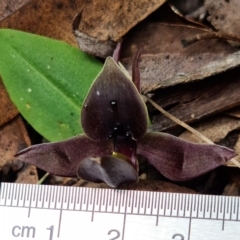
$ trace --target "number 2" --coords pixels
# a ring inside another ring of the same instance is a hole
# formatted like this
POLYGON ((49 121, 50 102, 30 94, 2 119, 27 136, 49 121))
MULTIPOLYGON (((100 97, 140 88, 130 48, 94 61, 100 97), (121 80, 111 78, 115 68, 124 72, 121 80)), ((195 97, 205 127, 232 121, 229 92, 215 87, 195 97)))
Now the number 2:
POLYGON ((178 238, 180 240, 184 240, 184 236, 181 234, 174 234, 172 237, 172 239, 178 239, 175 237, 180 237, 180 239, 178 238))
POLYGON ((108 234, 109 235, 111 235, 113 231, 114 232, 117 234, 115 237, 114 237, 108 240, 114 240, 119 238, 120 236, 120 231, 116 230, 117 229, 113 229, 109 231, 108 234))

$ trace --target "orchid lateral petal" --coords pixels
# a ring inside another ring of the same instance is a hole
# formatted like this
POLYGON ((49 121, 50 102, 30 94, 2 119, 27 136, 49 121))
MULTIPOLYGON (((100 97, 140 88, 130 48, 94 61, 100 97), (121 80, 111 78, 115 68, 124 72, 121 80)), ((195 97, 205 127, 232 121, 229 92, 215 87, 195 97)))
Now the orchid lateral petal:
POLYGON ((138 91, 133 83, 124 73, 117 63, 110 57, 108 57, 102 71, 95 80, 85 100, 81 113, 81 121, 82 127, 88 137, 94 140, 100 141, 109 139, 114 135, 114 131, 118 131, 116 135, 127 135, 131 134, 132 138, 137 139, 142 137, 146 132, 148 121, 147 109, 138 91))
POLYGON ((147 133, 142 139, 138 140, 138 149, 137 154, 144 156, 156 169, 166 177, 171 180, 176 181, 186 181, 204 174, 214 169, 223 164, 237 155, 233 150, 218 145, 202 144, 197 144, 188 142, 168 134, 157 132, 147 133))
POLYGON ((118 63, 120 59, 120 55, 122 50, 122 41, 118 43, 113 53, 113 56, 112 57, 115 62, 118 63))
POLYGON ((15 155, 16 158, 25 162, 35 165, 40 168, 52 174, 60 176, 75 177, 77 167, 82 160, 89 156, 98 156, 104 154, 111 154, 112 150, 111 143, 108 141, 96 143, 89 139, 86 135, 82 134, 64 141, 52 143, 46 143, 32 146, 28 148, 22 150, 15 155))
POLYGON ((111 155, 108 156, 104 156, 95 158, 91 157, 84 159, 79 165, 77 169, 77 173, 78 177, 88 181, 97 183, 101 182, 105 182, 107 184, 112 187, 117 187, 123 183, 130 183, 138 181, 138 175, 136 170, 131 164, 124 160, 111 155))
POLYGON ((133 60, 132 69, 132 80, 139 92, 141 91, 140 80, 140 76, 139 63, 140 55, 141 57, 142 48, 140 48, 137 53, 133 60))

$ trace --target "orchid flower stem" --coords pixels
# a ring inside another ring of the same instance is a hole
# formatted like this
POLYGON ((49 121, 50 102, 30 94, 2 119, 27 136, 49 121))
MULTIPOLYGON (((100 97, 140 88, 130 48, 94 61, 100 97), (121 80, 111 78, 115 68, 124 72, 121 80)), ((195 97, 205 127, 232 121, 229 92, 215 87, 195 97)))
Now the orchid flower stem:
POLYGON ((48 171, 36 184, 42 184, 46 179, 49 175, 48 171))
MULTIPOLYGON (((210 144, 214 144, 214 142, 213 142, 209 139, 196 130, 185 123, 174 116, 168 112, 166 111, 155 102, 147 96, 146 95, 142 95, 144 99, 145 98, 148 101, 158 110, 167 117, 173 121, 186 129, 192 133, 200 139, 210 144)), ((240 164, 238 160, 237 159, 239 156, 236 157, 231 159, 230 161, 236 166, 240 168, 240 164)))

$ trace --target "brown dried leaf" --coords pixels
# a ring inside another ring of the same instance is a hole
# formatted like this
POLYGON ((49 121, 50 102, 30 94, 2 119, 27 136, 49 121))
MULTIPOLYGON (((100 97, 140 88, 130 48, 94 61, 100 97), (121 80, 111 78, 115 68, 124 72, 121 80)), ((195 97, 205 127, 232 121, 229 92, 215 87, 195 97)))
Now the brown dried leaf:
POLYGON ((144 19, 163 4, 166 0, 134 0, 136 1, 128 0, 124 1, 120 0, 115 1, 107 0, 97 0, 93 1, 86 1, 82 14, 82 20, 79 26, 79 31, 84 33, 99 40, 104 41, 111 40, 116 42, 120 40, 126 33, 138 23, 144 19))
POLYGON ((10 98, 1 80, 0 81, 0 101, 1 105, 0 118, 0 126, 1 126, 9 121, 14 118, 18 114, 18 110, 17 109, 10 99, 10 98))
POLYGON ((240 194, 240 190, 238 186, 236 185, 238 184, 233 183, 229 183, 229 185, 228 183, 224 189, 223 193, 221 194, 224 196, 239 196, 240 194))
POLYGON ((14 182, 18 183, 22 183, 35 184, 38 182, 38 175, 36 167, 32 165, 26 164, 24 168, 22 169, 18 175, 17 180, 14 182))
POLYGON ((51 1, 45 0, 32 0, 25 5, 10 16, 6 18, 0 22, 0 28, 11 28, 15 29, 29 32, 53 38, 62 40, 71 44, 77 46, 76 41, 72 32, 72 27, 71 25, 75 15, 80 12, 82 8, 84 0, 77 0, 73 1, 65 0, 55 0, 51 1))
POLYGON ((11 163, 13 159, 13 156, 20 150, 25 147, 30 146, 30 141, 26 130, 23 122, 20 116, 18 116, 0 128, 0 170, 9 162, 11 163))
POLYGON ((239 13, 240 5, 240 1, 238 0, 233 0, 229 1, 225 0, 217 0, 219 1, 211 0, 204 0, 204 4, 210 15, 207 19, 215 28, 221 32, 234 35, 240 37, 240 32, 239 23, 240 17, 239 13))
POLYGON ((228 174, 235 185, 239 188, 240 188, 240 169, 238 168, 228 168, 227 171, 228 174))
MULTIPOLYGON (((234 147, 233 147, 236 152, 240 155, 240 131, 239 131, 235 134, 237 135, 236 138, 237 138, 235 143, 234 147)), ((234 164, 229 163, 228 166, 232 166, 234 164)), ((240 163, 240 160, 239 161, 240 163)))
POLYGON ((171 86, 179 83, 183 83, 206 78, 206 77, 225 71, 230 68, 240 65, 240 54, 232 54, 237 51, 227 43, 215 39, 196 42, 196 43, 184 48, 181 41, 205 32, 204 30, 195 27, 184 25, 177 25, 158 23, 154 23, 149 23, 141 24, 128 35, 121 60, 128 70, 131 71, 132 57, 143 44, 144 48, 141 57, 140 67, 142 88, 143 92, 148 92, 163 87, 171 86))
POLYGON ((181 0, 183 1, 175 0, 169 0, 168 2, 174 12, 180 16, 191 21, 193 20, 195 22, 196 22, 195 20, 199 20, 199 21, 203 20, 207 13, 203 3, 205 1, 201 0, 194 0, 196 1, 188 0, 181 0))
POLYGON ((0 20, 8 16, 21 7, 28 2, 32 0, 1 0, 0 3, 0 20))
MULTIPOLYGON (((228 134, 230 132, 237 129, 240 129, 240 122, 238 119, 228 116, 223 115, 219 115, 202 121, 193 125, 194 128, 212 141, 216 143, 217 143, 223 140, 228 134)), ((201 143, 206 143, 202 140, 201 140, 194 135, 188 131, 184 131, 179 137, 185 140, 192 142, 201 143)))
POLYGON ((116 47, 117 43, 114 42, 110 40, 105 41, 101 41, 95 38, 88 36, 88 35, 77 30, 76 31, 75 22, 75 21, 77 18, 74 20, 73 27, 73 32, 75 36, 78 43, 80 49, 85 52, 89 54, 104 58, 111 56, 114 51, 114 50, 116 47))
MULTIPOLYGON (((239 85, 240 83, 240 72, 239 68, 236 68, 227 72, 210 77, 203 81, 193 83, 186 85, 176 86, 171 88, 165 89, 160 90, 157 94, 157 98, 156 102, 162 107, 170 109, 167 111, 182 121, 189 123, 194 122, 200 119, 229 109, 240 105, 240 97, 239 99, 240 91, 239 85)), ((162 131, 178 126, 168 118, 162 115, 157 115, 153 120, 153 124, 152 126, 154 130, 162 131)))
POLYGON ((158 1, 154 0, 148 1, 144 0, 136 1, 129 1, 131 0, 123 1, 119 0, 117 1, 103 0, 99 0, 92 3, 86 3, 83 8, 83 9, 76 17, 73 22, 73 31, 77 41, 80 49, 90 54, 104 58, 112 55, 118 41, 133 27, 139 22, 145 18, 165 2, 165 0, 158 1), (108 14, 104 13, 108 12, 108 14))
POLYGON ((237 118, 240 118, 240 107, 236 107, 238 108, 235 108, 226 112, 227 115, 233 116, 237 118))

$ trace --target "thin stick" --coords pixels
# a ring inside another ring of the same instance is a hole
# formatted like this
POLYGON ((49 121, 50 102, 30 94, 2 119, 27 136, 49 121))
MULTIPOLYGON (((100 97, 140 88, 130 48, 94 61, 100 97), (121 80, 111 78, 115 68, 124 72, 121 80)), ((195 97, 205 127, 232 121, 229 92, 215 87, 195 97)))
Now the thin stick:
POLYGON ((48 171, 36 184, 42 184, 46 179, 49 175, 48 171))
POLYGON ((145 96, 148 101, 158 110, 173 121, 185 128, 204 141, 210 144, 214 144, 214 143, 199 132, 197 131, 174 116, 166 111, 162 108, 156 103, 152 100, 149 97, 145 96))
MULTIPOLYGON (((175 122, 189 131, 202 140, 210 144, 216 144, 210 140, 199 132, 185 123, 174 116, 168 112, 166 111, 151 99, 145 95, 141 95, 146 99, 158 110, 163 114, 169 118, 173 121, 175 122)), ((240 168, 240 164, 237 160, 237 157, 235 157, 230 160, 233 164, 240 168)))
POLYGON ((209 32, 200 34, 196 34, 196 35, 192 37, 187 39, 184 39, 180 42, 182 42, 183 47, 186 47, 192 44, 202 40, 213 39, 221 39, 227 41, 235 41, 239 43, 240 42, 240 38, 239 37, 232 34, 227 34, 219 32, 214 32, 213 31, 209 32))

